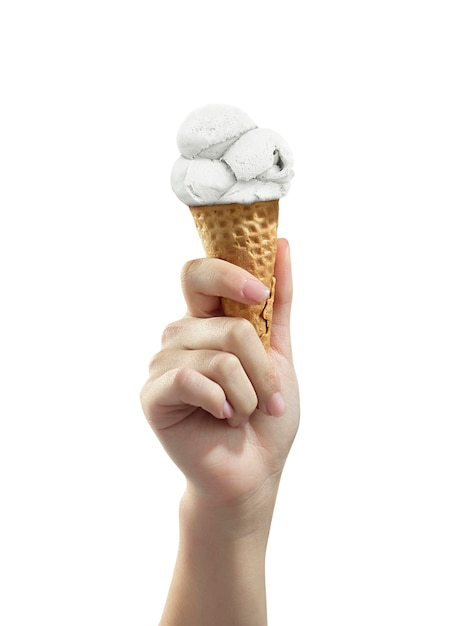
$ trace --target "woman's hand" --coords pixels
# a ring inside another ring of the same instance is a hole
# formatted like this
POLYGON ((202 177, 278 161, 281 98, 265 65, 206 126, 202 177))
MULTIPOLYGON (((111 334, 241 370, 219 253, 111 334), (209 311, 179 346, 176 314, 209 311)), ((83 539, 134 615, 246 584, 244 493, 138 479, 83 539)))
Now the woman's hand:
POLYGON ((187 312, 184 318, 169 325, 163 333, 161 350, 153 359, 150 366, 150 376, 142 391, 141 397, 145 415, 167 452, 187 478, 189 491, 200 501, 215 507, 235 506, 249 501, 258 507, 262 502, 275 500, 280 475, 297 430, 299 417, 299 402, 297 382, 292 361, 289 326, 292 295, 292 282, 288 241, 279 240, 275 272, 277 280, 270 351, 266 352, 253 327, 247 320, 223 317, 219 298, 226 297, 245 303, 258 303, 267 298, 266 288, 255 278, 239 267, 217 259, 202 259, 186 264, 182 276, 183 291, 187 304, 187 312))

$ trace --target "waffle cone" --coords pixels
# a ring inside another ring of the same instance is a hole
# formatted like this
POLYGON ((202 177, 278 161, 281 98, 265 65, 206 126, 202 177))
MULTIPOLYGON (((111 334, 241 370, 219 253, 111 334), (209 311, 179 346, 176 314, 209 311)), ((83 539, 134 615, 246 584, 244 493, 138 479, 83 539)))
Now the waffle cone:
POLYGON ((270 298, 259 305, 249 305, 222 298, 222 305, 225 315, 233 317, 241 317, 250 321, 256 330, 265 348, 269 349, 275 287, 274 266, 276 254, 279 200, 261 201, 250 204, 233 204, 189 206, 207 257, 220 258, 243 268, 255 276, 270 289, 270 298))

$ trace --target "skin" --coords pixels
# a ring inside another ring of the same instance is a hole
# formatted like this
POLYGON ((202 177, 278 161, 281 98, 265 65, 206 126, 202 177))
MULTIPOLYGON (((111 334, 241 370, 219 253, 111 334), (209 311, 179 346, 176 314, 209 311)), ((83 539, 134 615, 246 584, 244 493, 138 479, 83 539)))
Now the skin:
POLYGON ((173 576, 160 626, 261 626, 267 623, 265 576, 265 558, 270 526, 283 467, 296 434, 299 420, 299 396, 290 343, 290 316, 292 297, 292 284, 289 248, 287 240, 279 240, 275 272, 277 280, 270 351, 266 352, 251 325, 246 320, 224 317, 220 305, 220 296, 248 303, 262 302, 267 296, 262 284, 242 269, 218 259, 201 259, 187 263, 182 271, 182 286, 188 311, 182 319, 167 326, 163 334, 162 348, 151 361, 149 378, 141 393, 143 410, 152 428, 168 454, 186 477, 187 485, 180 504, 180 542, 173 576))

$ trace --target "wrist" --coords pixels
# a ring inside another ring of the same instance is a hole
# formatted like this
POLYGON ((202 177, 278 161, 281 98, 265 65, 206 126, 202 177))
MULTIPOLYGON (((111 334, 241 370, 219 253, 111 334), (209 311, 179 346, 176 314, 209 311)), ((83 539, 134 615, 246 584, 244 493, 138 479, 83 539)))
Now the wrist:
POLYGON ((189 483, 182 497, 180 505, 180 523, 182 531, 186 527, 199 530, 202 536, 208 532, 212 538, 217 537, 220 541, 229 542, 249 541, 265 546, 267 542, 279 484, 278 480, 270 483, 249 496, 232 499, 215 499, 201 492, 189 483))

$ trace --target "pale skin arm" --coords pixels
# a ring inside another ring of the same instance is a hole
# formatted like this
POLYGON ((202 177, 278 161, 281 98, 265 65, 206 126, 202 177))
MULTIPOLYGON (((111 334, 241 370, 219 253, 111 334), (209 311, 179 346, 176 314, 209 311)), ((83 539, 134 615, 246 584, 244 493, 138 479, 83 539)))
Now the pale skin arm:
POLYGON ((202 259, 186 265, 182 275, 183 289, 188 309, 183 319, 168 326, 163 334, 162 349, 154 358, 150 367, 150 376, 142 391, 142 404, 147 419, 167 452, 186 477, 187 485, 180 504, 180 542, 174 572, 160 626, 262 626, 267 624, 265 577, 265 558, 270 526, 283 467, 298 428, 299 402, 297 383, 292 360, 289 330, 292 288, 289 248, 286 240, 279 240, 275 274, 277 279, 271 347, 267 354, 252 327, 247 321, 223 317, 220 308, 220 296, 249 303, 260 302, 267 297, 262 285, 242 269, 216 259, 202 259))

